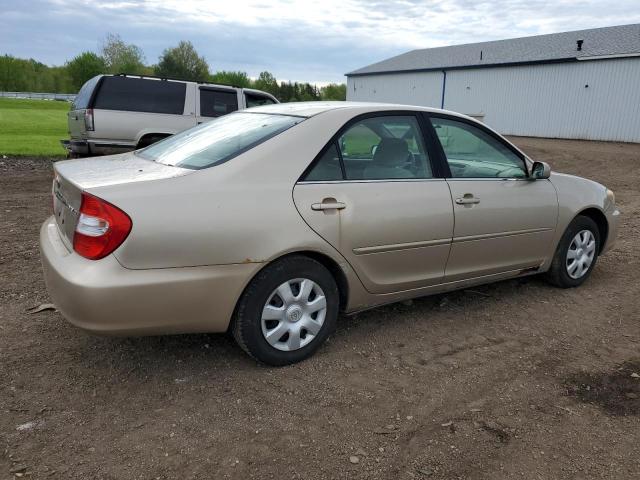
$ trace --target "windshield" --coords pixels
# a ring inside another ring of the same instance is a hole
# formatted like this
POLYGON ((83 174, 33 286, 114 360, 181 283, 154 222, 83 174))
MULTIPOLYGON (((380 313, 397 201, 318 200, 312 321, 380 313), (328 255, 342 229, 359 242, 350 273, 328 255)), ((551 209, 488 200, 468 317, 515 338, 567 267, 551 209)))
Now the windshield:
POLYGON ((207 168, 224 162, 252 148, 304 120, 304 118, 291 116, 253 113, 234 113, 200 125, 167 138, 135 153, 141 156, 166 165, 195 169, 207 168))

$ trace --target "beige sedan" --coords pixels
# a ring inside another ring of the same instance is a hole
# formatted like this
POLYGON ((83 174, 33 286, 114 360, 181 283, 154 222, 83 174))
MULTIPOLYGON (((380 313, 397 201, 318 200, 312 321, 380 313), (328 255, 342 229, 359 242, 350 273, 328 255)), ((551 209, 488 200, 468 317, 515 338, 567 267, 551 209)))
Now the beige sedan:
POLYGON ((183 132, 137 152, 122 155, 56 163, 53 190, 54 214, 42 226, 40 239, 45 278, 52 299, 68 321, 86 330, 107 334, 155 334, 231 331, 242 348, 264 364, 283 365, 302 360, 315 352, 333 330, 340 312, 351 313, 392 302, 510 278, 543 273, 555 286, 576 287, 589 277, 598 256, 610 249, 615 240, 619 213, 612 192, 595 181, 551 172, 547 164, 533 161, 499 134, 470 118, 450 112, 411 106, 336 102, 270 105, 238 112, 183 132))

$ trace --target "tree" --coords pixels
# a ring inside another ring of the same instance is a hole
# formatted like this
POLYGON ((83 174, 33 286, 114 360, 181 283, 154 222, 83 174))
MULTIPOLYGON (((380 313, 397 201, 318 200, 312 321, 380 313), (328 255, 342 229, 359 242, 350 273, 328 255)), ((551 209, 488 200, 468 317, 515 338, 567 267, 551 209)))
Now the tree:
POLYGON ((78 55, 66 63, 66 69, 72 81, 73 87, 77 90, 89 79, 106 71, 106 65, 103 58, 92 52, 87 51, 78 55))
POLYGON ((226 84, 246 88, 250 88, 252 84, 251 80, 246 72, 236 71, 219 71, 214 74, 209 78, 212 83, 226 84))
POLYGON ((159 63, 155 68, 155 74, 162 77, 171 77, 195 81, 205 79, 209 77, 209 70, 208 65, 204 57, 199 56, 191 42, 187 41, 180 41, 177 47, 165 49, 159 59, 159 63))
POLYGON ((0 91, 46 92, 73 93, 77 91, 73 86, 67 71, 65 67, 50 67, 32 59, 22 59, 13 57, 9 55, 4 55, 0 57, 0 91))
POLYGON ((138 46, 131 44, 126 44, 118 34, 108 34, 102 46, 102 56, 106 64, 107 69, 109 73, 123 73, 140 74, 144 73, 145 68, 144 63, 145 58, 143 52, 138 46))
POLYGON ((337 84, 331 83, 321 88, 320 95, 322 100, 339 100, 343 101, 346 100, 346 84, 337 84))
POLYGON ((277 81, 274 75, 267 71, 264 71, 259 74, 258 80, 257 78, 253 83, 253 88, 268 92, 278 98, 280 94, 280 89, 277 81))

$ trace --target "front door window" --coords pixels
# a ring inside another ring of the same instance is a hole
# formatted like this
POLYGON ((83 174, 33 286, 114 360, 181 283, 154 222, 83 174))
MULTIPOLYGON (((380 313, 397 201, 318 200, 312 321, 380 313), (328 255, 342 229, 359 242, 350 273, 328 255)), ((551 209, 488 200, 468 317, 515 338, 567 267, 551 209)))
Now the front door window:
POLYGON ((453 178, 527 178, 527 173, 523 159, 501 142, 479 128, 464 122, 454 120, 434 117, 431 121, 443 149, 453 178))

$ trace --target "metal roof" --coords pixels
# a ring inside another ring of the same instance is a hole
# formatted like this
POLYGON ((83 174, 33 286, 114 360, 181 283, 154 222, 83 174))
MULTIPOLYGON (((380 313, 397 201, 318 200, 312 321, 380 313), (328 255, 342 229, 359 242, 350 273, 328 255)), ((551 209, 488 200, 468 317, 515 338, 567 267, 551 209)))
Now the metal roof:
POLYGON ((415 50, 393 57, 347 73, 347 77, 379 73, 389 73, 451 69, 476 68, 491 66, 572 61, 594 57, 619 56, 640 54, 640 24, 623 25, 502 40, 415 50), (580 51, 577 43, 582 40, 580 51))

